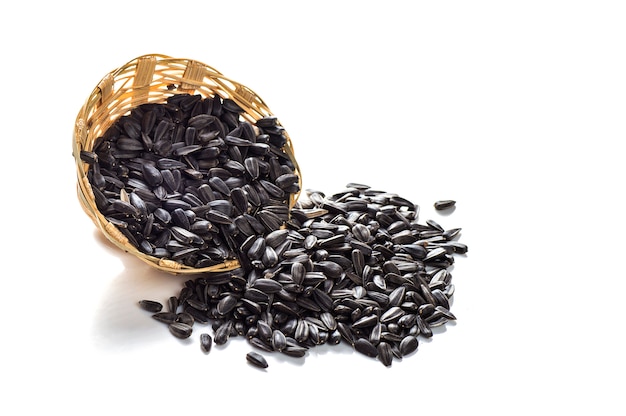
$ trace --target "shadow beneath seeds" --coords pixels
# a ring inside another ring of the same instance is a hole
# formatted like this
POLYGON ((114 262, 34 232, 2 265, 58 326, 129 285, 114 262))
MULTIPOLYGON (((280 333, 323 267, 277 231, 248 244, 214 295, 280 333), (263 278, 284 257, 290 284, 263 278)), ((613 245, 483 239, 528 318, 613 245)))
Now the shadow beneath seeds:
POLYGON ((308 351, 304 357, 292 357, 280 352, 262 352, 262 354, 268 354, 268 356, 272 356, 277 362, 282 363, 287 363, 296 366, 303 366, 309 353, 308 351))
POLYGON ((456 210, 456 206, 453 206, 453 207, 445 209, 439 210, 435 210, 437 213, 438 214, 445 217, 450 216, 456 210))
POLYGON ((432 341, 437 335, 445 333, 447 331, 447 327, 452 327, 456 326, 456 321, 449 321, 444 324, 439 326, 433 327, 431 329, 433 335, 430 337, 425 337, 422 335, 418 335, 419 342, 431 343, 432 341))
POLYGON ((102 243, 103 248, 113 256, 118 257, 124 266, 122 272, 112 279, 102 296, 95 312, 92 329, 94 342, 97 348, 114 352, 119 352, 142 348, 146 344, 163 339, 163 332, 185 345, 191 343, 191 339, 178 339, 170 334, 166 324, 156 321, 151 317, 152 313, 139 308, 138 302, 143 299, 155 300, 163 304, 163 310, 167 310, 167 299, 173 294, 177 294, 188 277, 169 274, 152 268, 138 259, 118 248, 106 239, 100 232, 96 232, 96 239, 102 243))
POLYGON ((442 325, 431 328, 432 333, 433 331, 433 336, 444 333, 446 332, 448 327, 452 327, 456 326, 456 321, 449 321, 442 325))
POLYGON ((248 362, 247 365, 252 368, 257 369, 255 370, 260 371, 266 373, 269 371, 267 370, 269 369, 260 367, 248 362))
POLYGON ((292 357, 282 353, 272 353, 277 362, 286 363, 298 366, 303 366, 308 358, 314 356, 324 355, 330 352, 334 354, 350 354, 354 353, 353 349, 346 344, 331 345, 327 344, 313 346, 309 348, 303 357, 292 357))

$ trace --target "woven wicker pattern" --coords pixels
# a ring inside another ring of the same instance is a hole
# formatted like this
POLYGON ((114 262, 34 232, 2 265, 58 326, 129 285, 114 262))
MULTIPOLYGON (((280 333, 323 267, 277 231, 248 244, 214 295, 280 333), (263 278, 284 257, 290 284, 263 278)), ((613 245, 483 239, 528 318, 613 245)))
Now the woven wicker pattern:
MULTIPOLYGON (((106 75, 89 96, 77 116, 74 130, 73 151, 77 172, 77 187, 78 197, 82 207, 95 224, 113 244, 160 270, 176 274, 191 274, 228 271, 239 267, 239 263, 235 260, 207 268, 192 268, 171 260, 157 258, 144 254, 131 245, 125 236, 98 211, 87 175, 88 165, 80 160, 80 150, 93 150, 94 141, 99 137, 120 117, 130 112, 133 108, 146 103, 164 103, 171 95, 183 93, 199 94, 205 97, 220 96, 224 99, 229 98, 236 102, 244 111, 243 117, 253 125, 260 118, 273 115, 265 103, 252 90, 226 77, 210 66, 194 60, 173 58, 163 55, 142 55, 106 75)), ((287 143, 283 149, 291 159, 301 183, 301 177, 289 135, 285 132, 287 143)), ((296 203, 298 195, 291 195, 290 208, 296 203)))

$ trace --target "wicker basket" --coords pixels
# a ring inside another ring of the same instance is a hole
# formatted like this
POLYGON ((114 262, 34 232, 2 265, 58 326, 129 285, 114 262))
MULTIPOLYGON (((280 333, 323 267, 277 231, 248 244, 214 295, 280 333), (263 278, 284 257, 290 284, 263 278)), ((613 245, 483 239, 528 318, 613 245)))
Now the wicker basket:
MULTIPOLYGON (((120 117, 130 112, 133 108, 146 103, 163 103, 172 95, 181 93, 200 94, 205 98, 218 95, 224 99, 229 98, 236 102, 244 111, 241 117, 253 124, 260 118, 273 115, 266 104, 250 89, 226 77, 216 70, 198 61, 174 58, 163 55, 142 55, 106 75, 89 96, 77 117, 74 130, 73 155, 76 163, 78 182, 77 187, 78 197, 82 207, 95 224, 113 244, 158 269, 175 274, 192 274, 230 271, 241 266, 237 260, 228 260, 221 264, 204 268, 195 268, 167 259, 157 258, 143 253, 133 246, 123 234, 98 211, 91 186, 87 177, 88 165, 79 158, 81 150, 92 151, 95 140, 99 137, 120 117)), ((291 141, 288 135, 284 132, 287 142, 283 149, 292 161, 301 184, 301 175, 295 158, 291 141)), ((292 208, 298 198, 298 194, 291 194, 288 208, 292 208)))

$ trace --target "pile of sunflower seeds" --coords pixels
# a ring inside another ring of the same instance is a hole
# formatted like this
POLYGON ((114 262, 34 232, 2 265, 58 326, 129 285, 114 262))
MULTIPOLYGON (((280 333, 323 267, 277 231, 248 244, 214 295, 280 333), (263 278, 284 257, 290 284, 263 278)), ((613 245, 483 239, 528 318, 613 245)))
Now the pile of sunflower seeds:
MULTIPOLYGON (((179 294, 168 299, 168 311, 146 307, 159 302, 141 301, 142 307, 154 313, 154 318, 168 325, 173 335, 182 338, 191 336, 194 324, 211 325, 213 336, 204 331, 201 336, 201 348, 208 353, 212 344, 225 345, 231 337, 242 336, 257 350, 282 353, 294 357, 304 357, 308 349, 317 345, 347 343, 360 353, 379 359, 386 367, 417 350, 419 337, 431 338, 434 328, 456 319, 450 310, 454 287, 449 269, 454 262, 454 255, 467 253, 467 246, 459 242, 460 228, 446 229, 433 220, 418 223, 419 206, 396 194, 376 190, 364 185, 352 183, 343 191, 328 197, 317 191, 308 191, 301 196, 283 227, 248 238, 239 246, 243 267, 234 271, 207 275, 186 281, 179 294)), ((266 368, 268 363, 256 353, 246 357, 251 364, 266 368)), ((453 207, 453 200, 436 206, 440 209, 453 207)))
MULTIPOLYGON (((98 210, 136 247, 145 254, 201 269, 237 259, 241 267, 232 271, 208 274, 186 281, 179 293, 168 298, 166 310, 159 301, 143 300, 138 303, 157 320, 166 324, 176 338, 190 338, 195 324, 212 327, 199 335, 202 352, 209 353, 213 344, 222 345, 235 336, 245 337, 256 350, 303 358, 316 345, 346 343, 362 354, 379 359, 386 367, 417 350, 419 337, 432 337, 434 328, 456 319, 449 309, 454 290, 449 269, 454 262, 454 255, 467 253, 467 245, 458 242, 460 228, 446 229, 434 221, 418 222, 419 206, 396 194, 375 190, 361 184, 349 183, 344 191, 327 197, 323 192, 307 191, 290 211, 288 202, 300 192, 297 170, 285 150, 286 134, 274 116, 262 118, 253 125, 241 118, 243 110, 233 100, 178 93, 162 104, 151 103, 139 106, 115 122, 94 144, 92 151, 81 151, 80 158, 89 165, 88 176, 98 210)), ((251 365, 266 369, 266 359, 254 350, 245 357, 251 365)), ((453 209, 456 201, 446 200, 435 203, 436 210, 453 209)))
POLYGON ((156 258, 172 260, 196 268, 204 268, 239 259, 239 247, 252 235, 263 235, 278 229, 289 218, 289 199, 300 191, 299 180, 293 162, 284 150, 287 140, 284 130, 273 116, 262 118, 253 125, 241 118, 243 110, 232 100, 217 96, 204 98, 200 95, 179 94, 169 97, 166 103, 149 103, 136 107, 127 115, 120 118, 95 142, 92 151, 81 151, 81 160, 90 165, 87 174, 98 210, 140 251, 156 258))

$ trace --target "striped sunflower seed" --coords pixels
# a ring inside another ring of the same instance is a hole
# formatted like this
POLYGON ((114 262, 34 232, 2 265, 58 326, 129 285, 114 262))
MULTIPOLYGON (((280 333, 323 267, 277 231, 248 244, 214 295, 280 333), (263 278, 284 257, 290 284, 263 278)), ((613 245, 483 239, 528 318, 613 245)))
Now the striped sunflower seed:
POLYGON ((257 353, 252 351, 253 352, 249 352, 246 356, 247 361, 251 364, 257 367, 262 368, 268 368, 268 364, 265 358, 261 355, 257 353))

